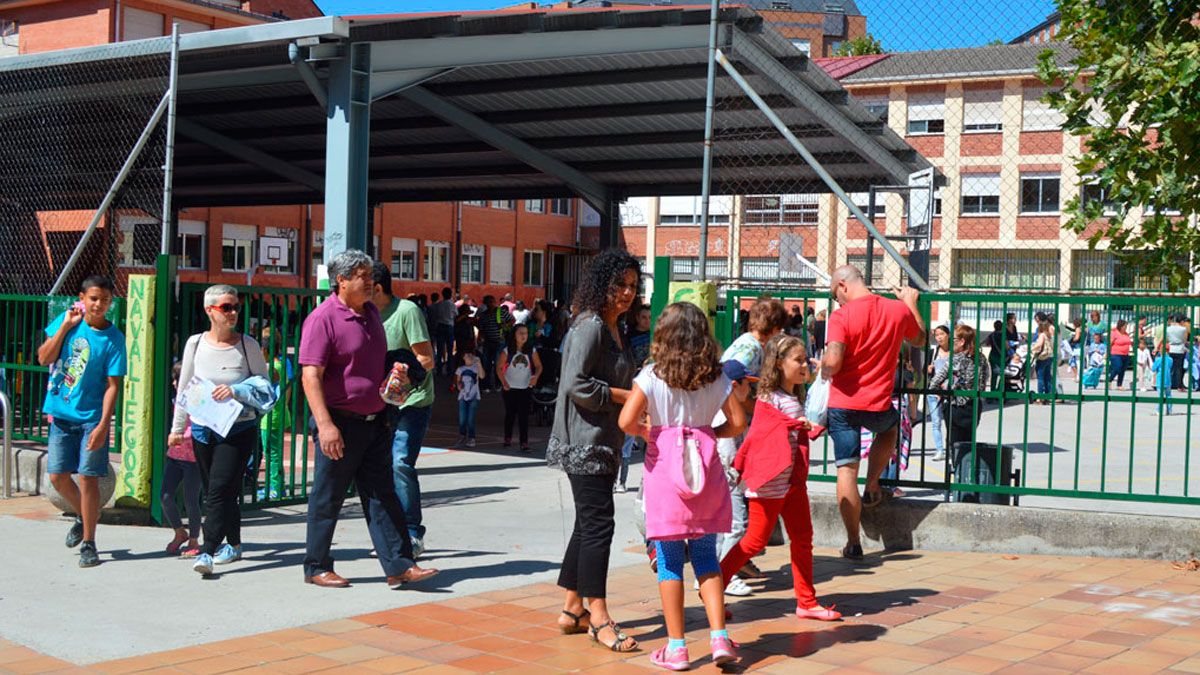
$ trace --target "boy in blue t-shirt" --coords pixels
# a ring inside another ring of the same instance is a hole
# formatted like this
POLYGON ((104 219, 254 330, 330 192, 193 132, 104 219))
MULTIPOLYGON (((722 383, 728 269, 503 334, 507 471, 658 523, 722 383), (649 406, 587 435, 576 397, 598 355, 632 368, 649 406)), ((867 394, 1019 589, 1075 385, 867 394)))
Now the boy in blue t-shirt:
POLYGON ((109 278, 96 275, 83 280, 78 302, 46 327, 47 340, 38 348, 38 362, 52 368, 43 410, 52 419, 49 434, 47 471, 54 488, 75 509, 76 519, 66 538, 66 545, 72 548, 82 543, 79 564, 83 568, 100 564, 95 545, 95 531, 100 509, 98 479, 108 474, 110 425, 127 366, 124 335, 104 317, 113 301, 114 285, 109 278), (71 474, 80 474, 78 485, 71 474))

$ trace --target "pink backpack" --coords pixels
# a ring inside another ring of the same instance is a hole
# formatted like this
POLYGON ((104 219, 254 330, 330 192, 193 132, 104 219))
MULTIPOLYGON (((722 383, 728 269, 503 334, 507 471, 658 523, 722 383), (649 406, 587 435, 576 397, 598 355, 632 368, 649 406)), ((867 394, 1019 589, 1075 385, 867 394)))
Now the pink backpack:
POLYGON ((642 490, 646 521, 646 538, 653 540, 673 540, 694 538, 708 534, 729 532, 731 525, 732 513, 731 500, 725 473, 716 449, 716 440, 711 427, 652 427, 647 446, 642 490))

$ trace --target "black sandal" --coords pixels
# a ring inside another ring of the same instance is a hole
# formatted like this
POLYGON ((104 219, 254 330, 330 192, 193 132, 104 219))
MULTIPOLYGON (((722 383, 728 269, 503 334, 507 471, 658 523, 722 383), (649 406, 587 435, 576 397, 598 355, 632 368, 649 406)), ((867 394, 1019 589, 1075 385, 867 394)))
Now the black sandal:
POLYGON ((860 544, 848 544, 842 549, 841 553, 842 557, 851 560, 860 560, 864 558, 863 550, 860 544))
MULTIPOLYGON (((588 628, 580 624, 585 618, 590 616, 590 611, 586 608, 578 615, 566 610, 562 610, 562 614, 570 618, 574 622, 570 625, 558 624, 563 635, 573 635, 588 632, 588 628)), ((588 624, 590 627, 590 620, 588 624)))
POLYGON ((862 507, 865 509, 872 509, 882 504, 885 500, 887 495, 882 488, 876 492, 864 492, 862 496, 862 507))
POLYGON ((623 653, 629 653, 637 650, 639 646, 637 642, 625 634, 621 629, 614 621, 611 620, 604 624, 598 627, 589 623, 590 628, 589 632, 593 643, 604 647, 614 652, 623 653), (611 628, 615 635, 615 641, 611 644, 606 643, 599 639, 599 632, 606 628, 611 628), (628 640, 633 642, 629 647, 624 646, 628 640))

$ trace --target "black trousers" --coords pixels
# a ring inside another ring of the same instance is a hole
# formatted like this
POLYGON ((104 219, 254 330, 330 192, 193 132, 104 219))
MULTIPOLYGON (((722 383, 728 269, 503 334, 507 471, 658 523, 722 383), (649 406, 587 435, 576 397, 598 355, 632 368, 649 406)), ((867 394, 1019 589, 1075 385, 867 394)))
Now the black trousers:
POLYGON ((214 435, 211 444, 194 440, 194 452, 206 489, 207 514, 204 520, 202 552, 213 556, 224 540, 233 546, 241 546, 240 529, 241 525, 240 496, 246 466, 257 442, 258 428, 257 424, 220 440, 214 435))
POLYGON ((1182 353, 1170 353, 1171 362, 1171 389, 1182 389, 1184 386, 1184 367, 1186 354, 1182 353))
POLYGON ((576 514, 574 528, 566 550, 560 571, 558 585, 565 589, 578 592, 584 598, 605 598, 611 546, 615 528, 613 492, 614 476, 568 475, 572 490, 576 514))
MULTIPOLYGON (((334 414, 333 420, 343 437, 344 453, 340 460, 331 460, 320 452, 319 441, 315 458, 315 473, 309 496, 304 574, 312 577, 335 568, 330 551, 335 531, 348 488, 353 481, 357 489, 371 539, 385 574, 389 576, 400 575, 413 565, 413 553, 404 514, 392 477, 392 427, 385 421, 388 415, 381 415, 371 421, 359 420, 334 414)), ((314 442, 317 438, 314 424, 309 420, 314 442)))
POLYGON ((974 405, 961 406, 952 404, 946 407, 943 412, 943 417, 946 428, 946 435, 945 442, 947 448, 953 449, 955 443, 970 443, 974 441, 977 424, 982 413, 982 400, 978 412, 974 409, 974 405))
POLYGON ((502 392, 505 408, 504 439, 511 439, 515 420, 519 429, 519 438, 522 445, 528 444, 528 434, 531 405, 531 389, 517 389, 511 388, 502 392))

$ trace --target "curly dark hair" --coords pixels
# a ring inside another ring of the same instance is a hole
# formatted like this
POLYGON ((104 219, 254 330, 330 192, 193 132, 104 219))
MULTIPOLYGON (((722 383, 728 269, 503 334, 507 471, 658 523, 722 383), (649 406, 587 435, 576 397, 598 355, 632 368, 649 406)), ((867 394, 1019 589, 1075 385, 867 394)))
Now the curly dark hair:
POLYGON ((654 372, 669 388, 696 391, 716 380, 722 372, 720 357, 721 351, 713 336, 707 317, 701 309, 692 303, 679 302, 666 306, 656 324, 650 349, 650 358, 654 364, 654 372))
POLYGON ((600 252, 591 259, 584 269, 579 285, 576 290, 573 301, 580 313, 589 311, 601 315, 611 302, 611 296, 615 286, 620 282, 627 271, 632 270, 637 273, 639 286, 641 276, 639 260, 624 250, 611 248, 600 252))

